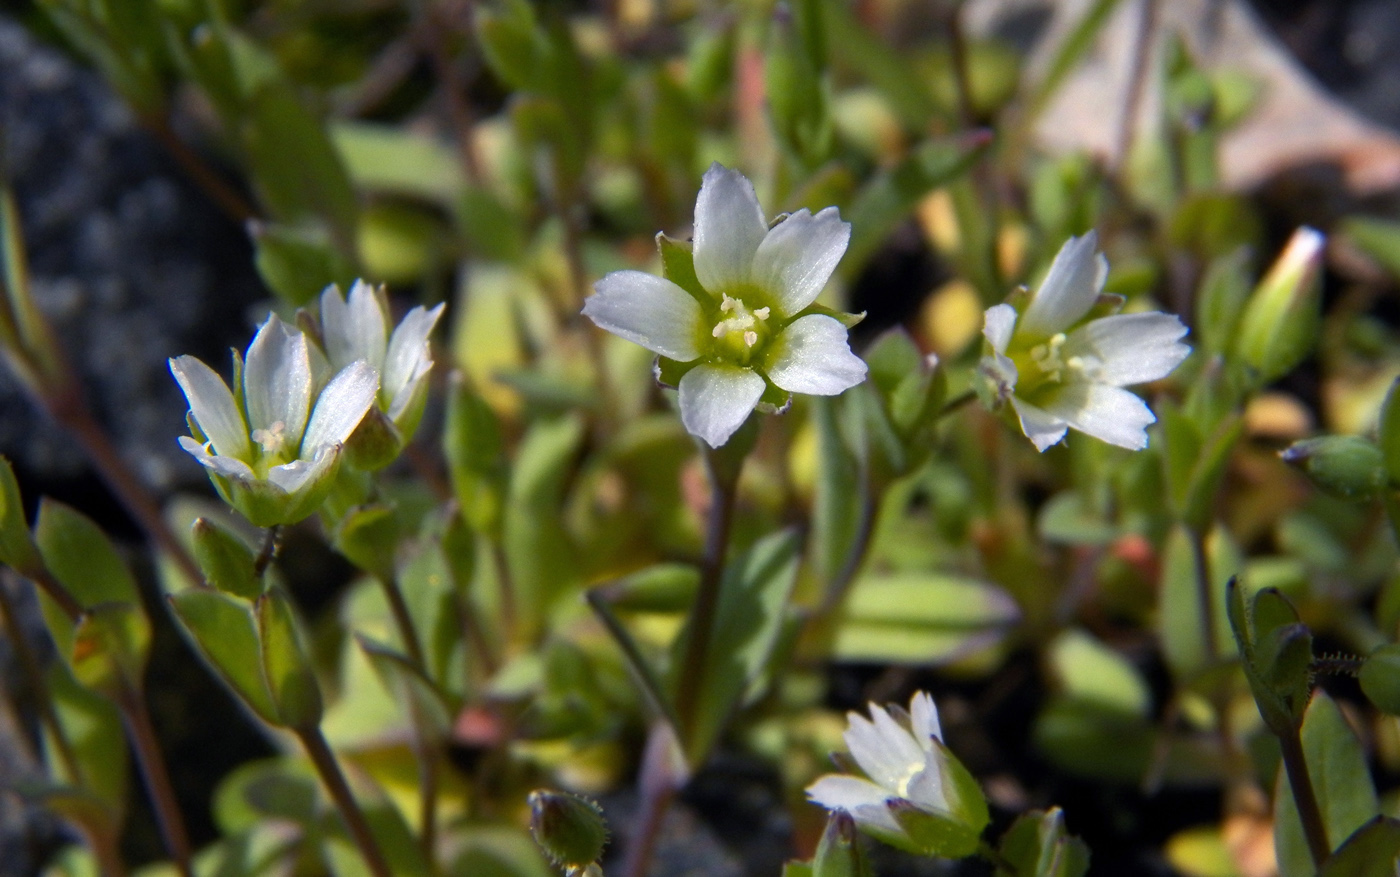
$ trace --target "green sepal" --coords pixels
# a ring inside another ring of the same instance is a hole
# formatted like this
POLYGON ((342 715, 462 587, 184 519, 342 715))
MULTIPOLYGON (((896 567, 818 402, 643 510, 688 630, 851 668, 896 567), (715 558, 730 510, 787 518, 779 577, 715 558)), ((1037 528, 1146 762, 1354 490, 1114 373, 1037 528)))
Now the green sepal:
POLYGON ((855 823, 849 813, 839 810, 831 813, 811 864, 811 877, 870 877, 870 867, 859 841, 855 823))
POLYGON ((919 855, 946 858, 962 858, 977 852, 981 828, 974 830, 966 823, 948 814, 929 812, 904 799, 894 798, 886 802, 890 813, 903 830, 903 836, 883 836, 883 833, 870 832, 880 839, 896 847, 919 855))
POLYGON ((1083 841, 1066 833, 1062 811, 1058 807, 1045 811, 1033 810, 1022 815, 1002 837, 998 849, 1002 861, 997 866, 996 877, 1080 877, 1087 872, 1090 859, 1089 849, 1083 841))
POLYGON ((342 519, 334 534, 333 543, 336 550, 360 569, 384 580, 390 579, 394 575, 396 554, 399 542, 399 528, 395 509, 392 505, 378 503, 354 507, 342 519))
MULTIPOLYGON (((397 459, 405 444, 405 437, 396 424, 376 406, 372 405, 344 445, 346 464, 363 471, 376 471, 385 467, 397 459)), ((422 394, 424 385, 421 381, 415 391, 422 394)))
POLYGON ((220 591, 250 601, 255 599, 262 593, 262 582, 256 571, 256 558, 243 540, 206 518, 200 516, 192 525, 193 554, 208 584, 220 591))
POLYGON ((1275 588, 1261 589, 1249 605, 1236 579, 1228 584, 1227 606, 1230 623, 1242 658, 1242 665, 1258 708, 1265 723, 1276 736, 1292 735, 1301 724, 1310 695, 1311 633, 1299 621, 1296 611, 1275 588))
POLYGON ((281 724, 296 729, 311 729, 319 723, 322 713, 322 702, 318 682, 301 643, 291 605, 279 589, 271 589, 258 598, 255 607, 260 644, 260 657, 264 676, 281 724))

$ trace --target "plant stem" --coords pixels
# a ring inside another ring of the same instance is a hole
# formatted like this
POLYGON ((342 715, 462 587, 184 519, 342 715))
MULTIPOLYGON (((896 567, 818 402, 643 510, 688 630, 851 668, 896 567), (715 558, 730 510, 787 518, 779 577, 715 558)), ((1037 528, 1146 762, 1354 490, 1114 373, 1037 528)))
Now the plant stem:
POLYGON ((423 648, 410 612, 396 577, 391 575, 377 577, 383 590, 408 656, 418 670, 428 676, 423 648))
POLYGON ((336 759, 319 727, 294 729, 297 735, 346 824, 347 831, 358 848, 369 870, 377 877, 393 877, 391 872, 369 828, 362 811, 354 798, 336 759))
POLYGON ((144 694, 139 685, 128 683, 116 699, 117 705, 122 714, 165 845, 182 877, 192 877, 190 845, 185 825, 153 727, 150 722, 148 706, 144 694))
POLYGON ((1213 663, 1219 656, 1220 646, 1217 635, 1217 608, 1215 604, 1208 559, 1203 536, 1195 527, 1186 525, 1192 552, 1196 580, 1198 608, 1203 629, 1202 635, 1208 663, 1213 663))
POLYGON ((1012 875, 1018 874, 1016 865, 1004 857, 998 850, 983 839, 979 839, 977 854, 992 864, 996 869, 1004 871, 1012 875))
POLYGON ((419 777, 420 845, 425 859, 433 873, 437 873, 435 848, 437 841, 437 832, 440 749, 423 729, 423 723, 415 715, 414 747, 419 777))
POLYGON ((950 51, 957 98, 959 120, 964 128, 975 128, 976 120, 968 63, 966 34, 962 25, 962 11, 964 0, 953 0, 947 12, 945 24, 949 35, 950 51))
POLYGON ((281 525, 274 525, 267 529, 260 551, 254 561, 254 579, 261 579, 276 556, 280 546, 281 525))
POLYGON ((24 634, 9 590, 15 579, 7 573, 0 585, 0 619, 22 671, 26 677, 33 694, 40 722, 50 731, 62 767, 75 785, 82 787, 87 786, 87 780, 74 754, 71 743, 55 712, 42 666, 24 634))
POLYGON ((45 567, 40 566, 35 569, 26 571, 22 574, 31 581, 58 605, 67 617, 71 620, 76 620, 84 611, 82 606, 66 587, 53 576, 45 567))
POLYGON ((686 629, 688 635, 676 698, 676 712, 680 727, 676 731, 683 739, 694 722, 698 696, 702 690, 721 586, 739 475, 741 466, 727 467, 719 463, 716 450, 706 448, 704 456, 711 487, 711 503, 698 592, 686 629))
POLYGON ((644 755, 639 778, 639 816, 636 830, 631 839, 623 865, 623 877, 646 877, 665 815, 676 794, 685 781, 685 777, 674 769, 675 751, 679 744, 669 725, 663 721, 652 725, 644 755))
POLYGON ((171 155, 186 173, 230 219, 241 225, 249 220, 258 218, 258 212, 234 189, 209 166, 198 153, 185 144, 173 130, 166 119, 158 114, 150 113, 140 115, 140 121, 171 155))
POLYGON ((1279 736, 1283 760, 1289 783, 1314 865, 1319 871, 1331 852, 1323 818, 1308 770, 1301 740, 1301 729, 1294 727, 1291 733, 1279 736))
POLYGON ((855 539, 840 568, 828 584, 825 596, 817 611, 818 616, 824 618, 840 606, 866 557, 874 531, 877 518, 877 502, 874 488, 867 483, 864 487, 855 539))
POLYGON ((507 650, 509 654, 509 644, 518 631, 519 618, 515 596, 515 584, 501 536, 494 536, 489 539, 491 555, 497 582, 500 604, 501 621, 506 633, 507 650))

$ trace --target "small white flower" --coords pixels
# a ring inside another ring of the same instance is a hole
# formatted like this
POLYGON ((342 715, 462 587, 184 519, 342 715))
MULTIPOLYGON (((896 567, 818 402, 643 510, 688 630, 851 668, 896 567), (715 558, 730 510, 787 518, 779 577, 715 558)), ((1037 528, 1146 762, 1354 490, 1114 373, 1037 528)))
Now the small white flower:
POLYGON ((597 325, 683 366, 679 386, 681 416, 686 429, 713 447, 724 445, 764 397, 784 403, 791 392, 834 396, 864 380, 868 368, 848 347, 846 324, 813 305, 848 246, 850 228, 833 206, 815 214, 803 209, 769 227, 750 182, 742 174, 715 164, 706 172, 696 204, 693 249, 694 270, 700 288, 688 290, 667 279, 633 270, 612 272, 595 284, 595 294, 586 300, 583 310, 597 325))
POLYGON ((1108 268, 1106 258, 1096 250, 1095 232, 1065 242, 1042 283, 1021 312, 1010 304, 999 304, 985 311, 983 334, 991 350, 979 366, 984 394, 995 408, 1010 401, 1027 436, 1041 452, 1060 441, 1070 427, 1114 445, 1139 451, 1147 446, 1146 427, 1157 419, 1141 398, 1123 387, 1160 379, 1171 373, 1190 353, 1190 347, 1179 340, 1189 331, 1176 316, 1158 312, 1109 315, 1081 323, 1099 303, 1108 268))
POLYGON ((257 526, 292 523, 313 514, 328 490, 344 444, 373 403, 380 382, 375 367, 361 359, 347 365, 321 387, 313 375, 312 354, 306 337, 273 315, 259 329, 244 360, 234 351, 234 391, 202 361, 187 355, 170 359, 170 368, 190 404, 190 428, 196 437, 180 436, 180 445, 205 467, 221 496, 257 526))
POLYGON ((931 695, 918 691, 911 699, 907 727, 883 708, 871 703, 869 720, 855 712, 848 713, 848 725, 844 738, 850 754, 869 779, 845 774, 832 774, 821 777, 806 789, 808 799, 828 809, 847 811, 861 828, 885 839, 903 837, 907 832, 891 810, 891 802, 902 801, 923 812, 950 817, 952 809, 945 789, 939 754, 933 741, 942 741, 937 711, 931 695))
POLYGON ((388 329, 388 318, 381 287, 378 291, 359 279, 353 284, 347 299, 334 284, 326 288, 320 297, 320 322, 325 352, 332 369, 340 370, 357 361, 368 362, 381 376, 376 406, 408 437, 420 416, 426 393, 425 378, 433 364, 428 338, 442 313, 445 305, 439 304, 431 310, 418 306, 409 311, 390 336, 388 329))

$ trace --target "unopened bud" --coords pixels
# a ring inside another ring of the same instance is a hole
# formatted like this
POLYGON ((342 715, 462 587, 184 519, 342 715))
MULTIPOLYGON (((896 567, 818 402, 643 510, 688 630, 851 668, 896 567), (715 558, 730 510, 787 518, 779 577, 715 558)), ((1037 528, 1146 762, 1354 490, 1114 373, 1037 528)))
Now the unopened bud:
POLYGON ((812 877, 860 877, 869 873, 869 869, 858 841, 855 823, 849 813, 839 810, 831 813, 812 863, 812 877))
POLYGON ((1324 436, 1297 442, 1279 454, 1284 461, 1301 469, 1313 483, 1326 492, 1344 499, 1363 500, 1373 497, 1387 485, 1388 477, 1385 460, 1380 448, 1369 440, 1358 436, 1324 436))
POLYGON ((219 591, 249 600, 255 600, 262 592, 261 582, 256 573, 256 561, 252 552, 241 540, 205 518, 195 519, 192 529, 195 558, 208 583, 219 591))
POLYGON ((1241 322, 1237 348, 1238 355, 1257 372, 1261 384, 1272 382, 1294 368, 1310 350, 1316 339, 1321 307, 1321 270, 1326 237, 1310 227, 1300 227, 1293 235, 1283 252, 1256 288, 1246 306, 1241 322))
POLYGON ((373 404, 345 444, 346 460, 354 468, 364 471, 376 471, 388 465, 398 457, 404 445, 403 436, 393 422, 373 404))
POLYGON ((569 873, 584 871, 600 858, 610 835, 601 809, 594 803, 580 796, 551 790, 537 790, 530 793, 528 799, 531 809, 530 828, 533 838, 550 859, 569 873))

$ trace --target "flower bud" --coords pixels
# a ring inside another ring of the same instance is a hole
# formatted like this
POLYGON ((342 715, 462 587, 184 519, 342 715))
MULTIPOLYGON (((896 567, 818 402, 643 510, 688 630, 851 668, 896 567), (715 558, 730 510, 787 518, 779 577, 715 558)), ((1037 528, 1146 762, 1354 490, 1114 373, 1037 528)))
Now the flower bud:
POLYGON ((1295 367, 1309 351, 1316 339, 1321 307, 1321 271, 1326 237, 1312 228, 1300 227, 1293 235, 1283 252, 1256 288, 1245 308, 1236 349, 1239 357, 1256 371, 1260 385, 1274 381, 1295 367))
POLYGON ((536 842, 551 860, 571 873, 585 870, 600 858, 609 836, 607 825, 601 810, 596 804, 580 796, 551 790, 537 790, 530 793, 528 799, 531 809, 531 833, 536 842))
POLYGON ((1311 481, 1326 492, 1343 499, 1364 500, 1373 497, 1387 485, 1388 475, 1382 451, 1371 441, 1360 436, 1324 436, 1296 442, 1280 454, 1282 460, 1304 471, 1311 481))
POLYGON ((859 844, 854 819, 846 811, 833 811, 830 816, 812 863, 812 877, 862 877, 869 873, 869 867, 859 844))

